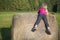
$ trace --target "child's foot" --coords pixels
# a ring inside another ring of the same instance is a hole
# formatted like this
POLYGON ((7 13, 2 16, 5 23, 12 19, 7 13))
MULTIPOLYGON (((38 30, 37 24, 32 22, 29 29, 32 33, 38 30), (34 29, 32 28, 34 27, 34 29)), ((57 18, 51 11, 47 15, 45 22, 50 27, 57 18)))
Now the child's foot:
POLYGON ((51 35, 51 32, 48 30, 44 31, 49 35, 51 35))
POLYGON ((37 30, 33 28, 32 28, 31 32, 32 31, 33 32, 37 30))
POLYGON ((37 27, 37 25, 34 27, 33 27, 31 31, 33 32, 36 31, 37 27))

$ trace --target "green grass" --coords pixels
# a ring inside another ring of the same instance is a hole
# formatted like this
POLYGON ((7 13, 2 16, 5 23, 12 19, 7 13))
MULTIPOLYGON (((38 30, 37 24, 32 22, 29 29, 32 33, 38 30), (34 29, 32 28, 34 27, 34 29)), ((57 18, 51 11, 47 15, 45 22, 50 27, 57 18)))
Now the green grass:
POLYGON ((58 25, 59 30, 60 28, 60 14, 55 14, 58 25))
POLYGON ((0 40, 11 40, 11 31, 12 19, 13 15, 17 12, 0 12, 0 40))
POLYGON ((11 30, 12 18, 15 12, 0 12, 0 40, 11 40, 11 30))
POLYGON ((5 13, 7 12, 0 12, 0 28, 9 27, 11 23, 12 19, 12 17, 14 13, 10 12, 5 13))
MULTIPOLYGON (((0 12, 0 40, 11 40, 11 24, 12 24, 12 18, 15 13, 17 13, 17 12, 0 12)), ((60 14, 55 14, 58 24, 60 30, 60 14)), ((21 12, 21 13, 23 13, 21 12)), ((36 13, 34 12, 34 13, 36 13)), ((18 13, 19 13, 19 12, 18 13)))
POLYGON ((56 14, 56 17, 58 25, 59 30, 58 31, 58 40, 60 40, 60 14, 56 14))

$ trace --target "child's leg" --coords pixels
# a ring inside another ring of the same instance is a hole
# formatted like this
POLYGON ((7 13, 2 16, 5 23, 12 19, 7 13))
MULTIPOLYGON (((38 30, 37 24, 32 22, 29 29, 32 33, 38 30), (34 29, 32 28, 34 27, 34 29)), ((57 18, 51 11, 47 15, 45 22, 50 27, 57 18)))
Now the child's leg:
POLYGON ((46 15, 43 15, 42 19, 43 19, 46 29, 48 29, 49 26, 48 21, 46 15))
POLYGON ((48 21, 46 15, 43 15, 42 19, 43 19, 45 25, 46 31, 47 34, 51 34, 49 30, 49 26, 48 21))
POLYGON ((33 27, 34 29, 40 22, 41 18, 40 14, 38 14, 37 19, 33 27))
POLYGON ((40 22, 41 18, 40 14, 38 14, 37 19, 32 29, 32 31, 35 31, 37 27, 37 26, 40 22))

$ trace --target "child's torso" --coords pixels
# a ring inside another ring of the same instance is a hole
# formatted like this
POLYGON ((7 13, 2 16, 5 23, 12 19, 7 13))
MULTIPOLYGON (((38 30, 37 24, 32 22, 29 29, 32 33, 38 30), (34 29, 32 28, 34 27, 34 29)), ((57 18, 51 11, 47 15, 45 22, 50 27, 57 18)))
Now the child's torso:
POLYGON ((46 9, 44 8, 39 8, 39 14, 46 14, 46 9))

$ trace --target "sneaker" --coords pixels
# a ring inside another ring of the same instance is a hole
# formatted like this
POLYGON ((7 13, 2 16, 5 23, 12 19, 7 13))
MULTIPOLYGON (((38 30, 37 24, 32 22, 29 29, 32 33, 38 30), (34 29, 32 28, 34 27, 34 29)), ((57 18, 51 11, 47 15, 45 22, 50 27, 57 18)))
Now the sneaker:
POLYGON ((35 25, 34 29, 37 29, 37 25, 35 25))
POLYGON ((37 30, 33 28, 32 28, 31 32, 32 31, 33 32, 37 30))
POLYGON ((48 30, 44 31, 49 35, 51 35, 51 32, 48 30))
POLYGON ((37 25, 34 26, 36 27, 33 27, 31 31, 33 31, 33 32, 37 29, 37 25))
POLYGON ((50 27, 48 27, 48 30, 50 30, 50 27))

